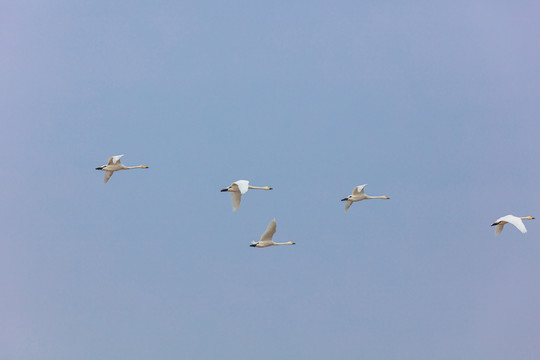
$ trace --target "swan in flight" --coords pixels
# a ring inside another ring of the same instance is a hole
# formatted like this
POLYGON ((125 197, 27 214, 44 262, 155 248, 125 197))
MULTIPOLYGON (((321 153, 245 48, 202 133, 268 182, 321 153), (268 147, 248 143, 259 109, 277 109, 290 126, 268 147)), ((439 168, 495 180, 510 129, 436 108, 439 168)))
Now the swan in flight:
POLYGON ((281 243, 277 243, 272 240, 272 238, 276 231, 276 221, 274 218, 269 224, 266 230, 262 235, 259 241, 260 242, 252 242, 249 247, 257 247, 262 248, 277 245, 293 245, 296 243, 289 241, 290 242, 281 243))
POLYGON ((245 194, 249 189, 273 190, 271 187, 257 187, 249 185, 249 181, 245 180, 239 180, 234 182, 228 187, 221 190, 221 192, 230 192, 232 197, 232 203, 233 211, 236 212, 240 205, 241 199, 241 195, 245 194))
POLYGON ((527 232, 526 228, 522 221, 522 219, 531 220, 535 218, 531 216, 523 217, 518 217, 511 215, 506 215, 496 220, 491 226, 496 226, 495 231, 495 235, 499 235, 502 231, 505 224, 509 223, 513 225, 517 228, 523 233, 527 232))
POLYGON ((128 167, 124 165, 120 162, 120 158, 125 155, 117 155, 109 158, 107 164, 96 168, 96 170, 100 170, 105 171, 104 183, 107 183, 115 171, 122 170, 140 168, 148 168, 148 166, 142 165, 128 167))
POLYGON ((365 184, 358 186, 353 189, 353 193, 346 198, 345 198, 340 201, 347 201, 346 205, 345 206, 345 212, 349 209, 353 202, 361 201, 367 199, 389 199, 389 197, 385 196, 371 196, 367 195, 364 193, 364 189, 367 185, 368 184, 365 184))

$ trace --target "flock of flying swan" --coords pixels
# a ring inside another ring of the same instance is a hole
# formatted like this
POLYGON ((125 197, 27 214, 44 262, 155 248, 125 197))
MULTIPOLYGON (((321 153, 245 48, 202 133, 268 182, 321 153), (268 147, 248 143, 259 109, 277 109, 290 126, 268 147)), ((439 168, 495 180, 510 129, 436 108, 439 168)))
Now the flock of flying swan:
POLYGON ((265 187, 257 187, 249 185, 249 181, 245 180, 239 180, 234 182, 228 187, 221 190, 221 192, 231 192, 232 207, 234 212, 238 210, 241 200, 241 195, 245 194, 249 189, 272 190, 272 188, 267 186, 265 187))
POLYGON ((120 162, 120 158, 125 155, 117 155, 109 158, 107 164, 96 168, 98 170, 105 171, 104 183, 107 183, 115 171, 121 170, 125 170, 139 168, 149 168, 145 165, 141 165, 128 167, 124 165, 120 162))
POLYGON ((342 201, 347 201, 346 205, 345 206, 345 211, 349 211, 348 210, 354 201, 355 202, 361 201, 367 199, 389 199, 389 197, 383 195, 381 196, 370 196, 365 194, 364 189, 367 185, 368 184, 364 184, 354 188, 352 194, 348 196, 348 197, 341 200, 342 201))
POLYGON ((502 231, 505 224, 509 223, 513 225, 517 228, 523 233, 527 232, 526 228, 522 221, 522 219, 531 220, 535 218, 531 216, 523 217, 518 217, 511 215, 506 215, 496 220, 491 226, 496 226, 495 231, 495 235, 499 235, 502 231))
MULTIPOLYGON (((229 186, 221 190, 221 192, 231 192, 232 208, 235 213, 239 208, 241 200, 241 196, 246 193, 249 189, 272 190, 272 188, 267 186, 262 187, 250 186, 248 180, 239 180, 234 182, 229 186)), ((100 170, 105 172, 104 183, 107 183, 115 171, 149 167, 145 165, 129 166, 123 165, 119 159, 125 155, 117 155, 109 158, 107 164, 96 168, 96 170, 100 170)), ((496 220, 491 226, 495 226, 495 235, 499 235, 502 231, 505 224, 510 223, 523 233, 527 232, 526 228, 522 220, 531 220, 535 218, 531 216, 521 217, 517 217, 513 215, 506 215, 496 220)), ((294 242, 276 243, 272 238, 276 231, 276 221, 274 218, 270 223, 258 242, 252 242, 249 246, 261 248, 278 245, 294 245, 294 242)), ((389 197, 384 195, 378 196, 370 196, 365 194, 364 190, 367 184, 363 184, 354 188, 351 195, 340 201, 346 201, 345 208, 345 213, 355 201, 356 202, 368 199, 389 199, 389 197)))
POLYGON ((274 242, 272 238, 276 231, 276 221, 274 218, 269 224, 266 230, 262 235, 259 241, 260 242, 252 242, 249 247, 257 247, 261 248, 266 247, 277 245, 294 245, 295 243, 290 241, 288 242, 282 243, 278 243, 274 242))

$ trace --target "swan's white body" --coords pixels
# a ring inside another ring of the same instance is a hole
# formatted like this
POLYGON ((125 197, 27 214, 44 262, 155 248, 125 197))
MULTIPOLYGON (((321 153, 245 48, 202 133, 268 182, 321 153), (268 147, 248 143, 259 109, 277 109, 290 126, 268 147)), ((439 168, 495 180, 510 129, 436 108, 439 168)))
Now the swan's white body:
POLYGON ((502 231, 505 224, 509 223, 513 225, 523 233, 525 233, 528 231, 522 221, 522 219, 524 219, 531 220, 535 218, 531 216, 523 217, 518 217, 511 215, 506 215, 496 220, 491 226, 496 226, 495 231, 495 235, 499 235, 502 231))
POLYGON ((245 180, 239 180, 234 182, 228 187, 221 190, 221 192, 230 192, 232 199, 232 206, 234 213, 238 210, 241 200, 241 195, 245 194, 249 189, 273 190, 269 187, 257 187, 249 185, 249 181, 245 180))
POLYGON ((341 200, 342 201, 347 201, 346 205, 345 206, 345 212, 349 209, 353 202, 356 202, 361 201, 367 199, 389 199, 389 197, 385 196, 370 196, 365 194, 364 189, 367 185, 368 184, 364 184, 354 188, 352 194, 348 196, 348 197, 341 200))
POLYGON ((120 162, 120 158, 125 155, 117 155, 109 158, 107 164, 96 168, 96 170, 100 170, 105 171, 104 183, 107 183, 115 171, 131 169, 140 168, 148 168, 147 166, 143 165, 128 167, 124 165, 120 162))
POLYGON ((278 245, 293 245, 296 243, 289 241, 290 242, 281 243, 277 243, 272 240, 272 238, 276 231, 276 221, 277 220, 273 219, 268 226, 266 230, 262 235, 259 241, 260 242, 253 242, 249 245, 252 247, 257 247, 261 248, 278 245))

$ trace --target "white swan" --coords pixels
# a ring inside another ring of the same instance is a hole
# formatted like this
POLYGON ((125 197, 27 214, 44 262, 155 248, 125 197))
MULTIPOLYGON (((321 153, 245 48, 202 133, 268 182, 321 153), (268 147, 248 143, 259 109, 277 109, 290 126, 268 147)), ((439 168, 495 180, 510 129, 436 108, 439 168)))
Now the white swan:
POLYGON ((496 226, 495 231, 495 235, 499 235, 502 231, 505 224, 509 223, 513 225, 517 228, 523 233, 525 233, 528 231, 522 221, 522 219, 524 219, 531 220, 535 218, 531 216, 523 217, 518 217, 511 215, 506 215, 496 220, 491 226, 496 226))
POLYGON ((272 240, 272 238, 276 231, 276 221, 274 218, 269 224, 266 230, 262 235, 259 241, 260 242, 252 242, 249 247, 257 247, 262 248, 277 245, 293 245, 296 243, 289 241, 290 242, 281 243, 277 243, 272 240))
POLYGON ((100 170, 105 171, 104 183, 106 184, 115 171, 122 170, 140 168, 148 168, 148 166, 142 165, 128 167, 124 165, 120 162, 120 158, 125 155, 117 155, 109 158, 107 164, 96 168, 96 170, 100 170))
POLYGON ((353 193, 346 198, 345 198, 340 201, 347 201, 346 205, 345 206, 345 212, 349 209, 353 202, 361 201, 367 199, 389 199, 389 197, 385 196, 369 196, 364 193, 364 189, 367 185, 368 184, 364 184, 359 186, 358 186, 353 189, 353 193))
POLYGON ((257 187, 249 185, 249 181, 245 180, 239 180, 234 182, 228 187, 221 190, 221 192, 230 192, 232 197, 232 206, 234 213, 238 210, 241 200, 241 195, 246 193, 249 189, 253 189, 272 190, 272 187, 257 187))

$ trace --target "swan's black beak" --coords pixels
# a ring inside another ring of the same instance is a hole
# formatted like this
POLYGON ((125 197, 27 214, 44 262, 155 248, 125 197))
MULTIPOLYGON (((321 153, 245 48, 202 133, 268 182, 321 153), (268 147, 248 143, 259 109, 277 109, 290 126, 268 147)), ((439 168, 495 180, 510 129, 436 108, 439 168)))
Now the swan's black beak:
POLYGON ((221 189, 220 192, 227 192, 228 190, 228 188, 224 188, 226 189, 221 189))
POLYGON ((340 201, 347 201, 348 199, 349 198, 345 198, 340 201))

